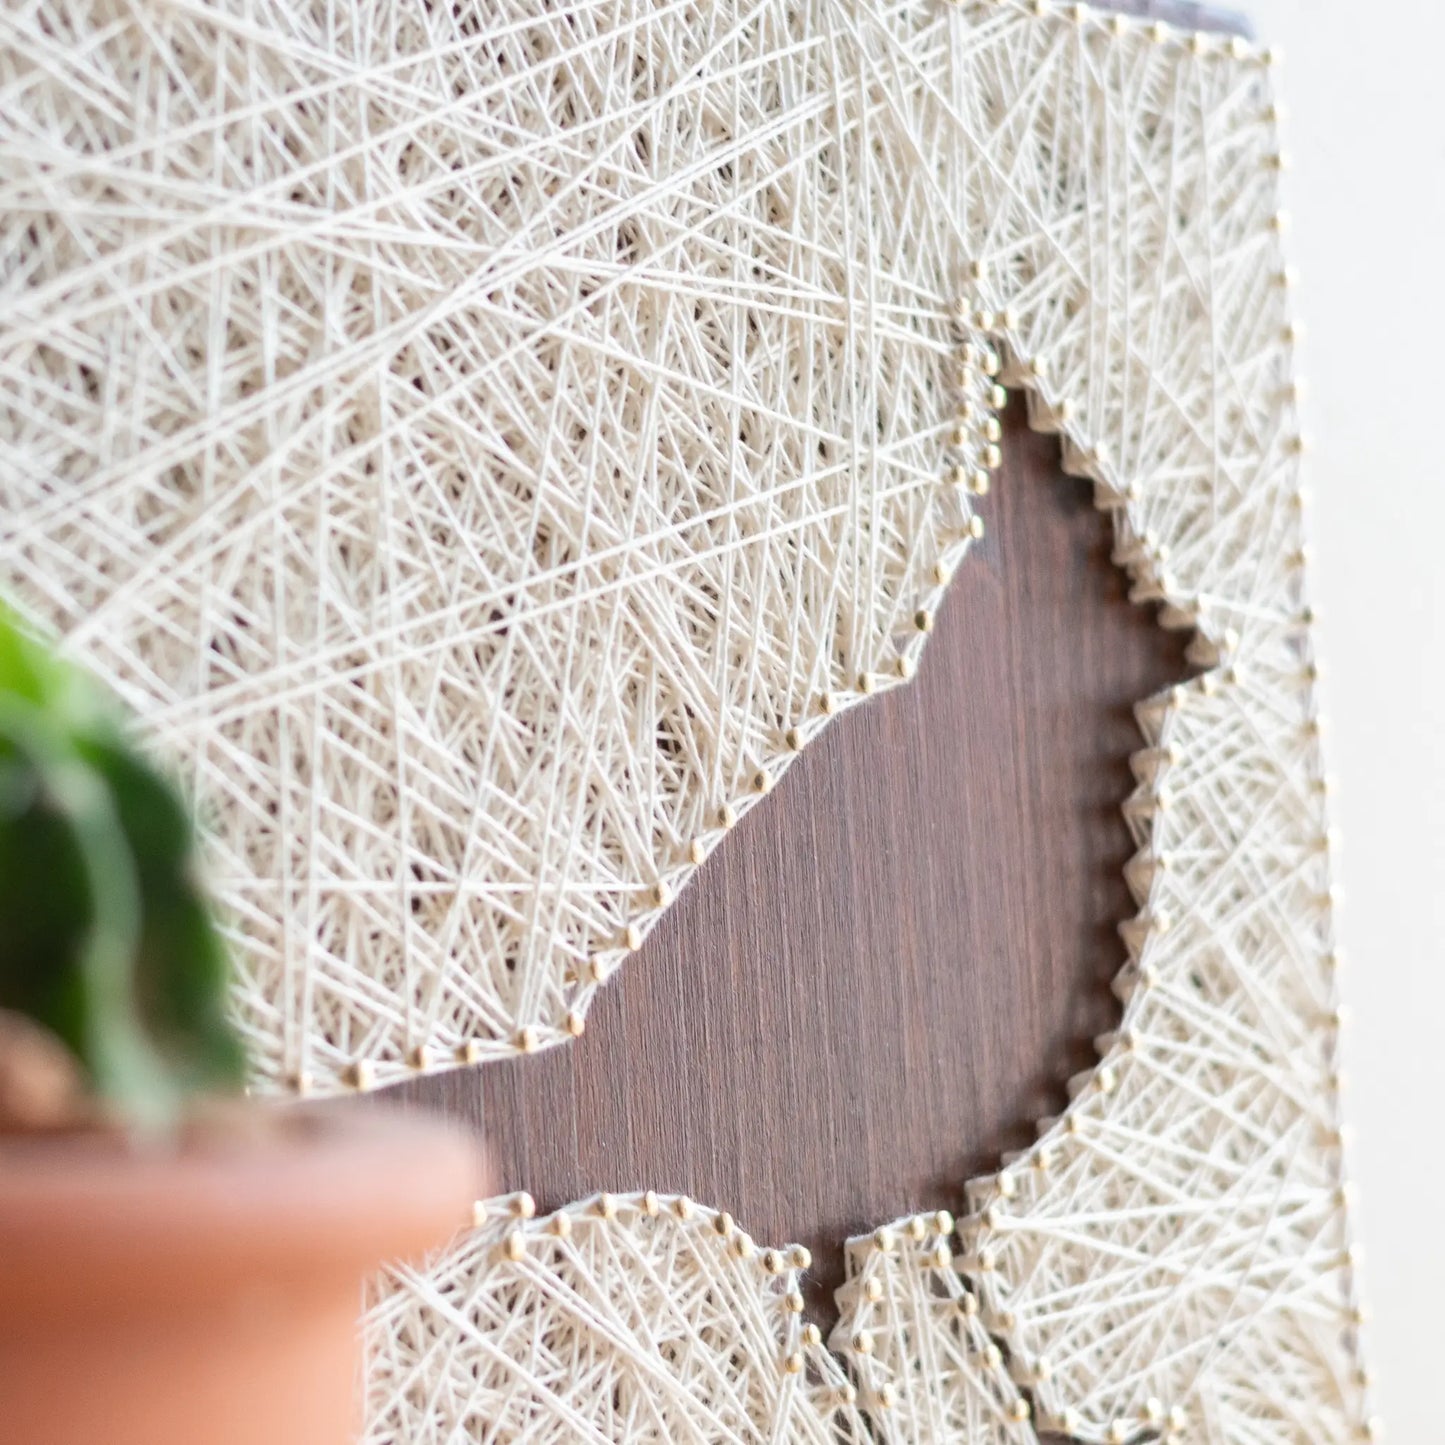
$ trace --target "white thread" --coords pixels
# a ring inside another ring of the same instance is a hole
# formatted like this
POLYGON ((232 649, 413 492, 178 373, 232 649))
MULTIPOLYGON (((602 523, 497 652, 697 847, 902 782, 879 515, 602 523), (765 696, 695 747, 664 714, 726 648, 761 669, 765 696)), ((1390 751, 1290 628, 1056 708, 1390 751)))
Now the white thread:
POLYGON ((565 24, 523 6, 510 18, 418 6, 251 3, 119 12, 78 2, 20 16, 0 40, 0 216, 18 266, 0 276, 0 560, 6 584, 122 688, 214 809, 214 855, 242 949, 242 1011, 269 1080, 324 1092, 555 1041, 713 839, 782 776, 787 737, 899 677, 971 533, 994 363, 972 329, 1003 326, 1002 375, 1027 384, 1034 423, 1061 431, 1066 466, 1094 478, 1139 599, 1231 661, 1139 708, 1148 759, 1126 814, 1141 846, 1122 1026, 1089 1086, 1028 1155, 973 1191, 963 1283, 898 1225, 871 1256, 866 1370, 860 1392, 808 1336, 745 1233, 694 1227, 613 1196, 539 1222, 486 1212, 482 1232, 382 1294, 372 1314, 371 1437, 427 1445, 481 1420, 537 1439, 668 1431, 648 1402, 710 1438, 857 1433, 867 1403, 876 1440, 928 1426, 981 1440, 1031 1427, 1006 1391, 999 1346, 934 1318, 930 1290, 959 1290, 957 1314, 1002 1338, 1044 1417, 1096 1442, 1154 1424, 1212 1445, 1343 1440, 1366 1429, 1339 1147, 1329 875, 1300 547, 1299 446, 1272 102, 1253 50, 1010 0, 934 7, 577 8, 565 24), (964 396, 945 379, 979 343, 964 396))
POLYGON ((493 1438, 755 1441, 764 1422, 786 1423, 786 1439, 817 1445, 868 1441, 857 1392, 798 1307, 798 1259, 737 1254, 730 1220, 696 1205, 679 1211, 677 1199, 630 1195, 582 1202, 552 1216, 517 1223, 505 1208, 422 1270, 397 1268, 376 1282, 366 1324, 369 1357, 367 1445, 415 1445, 456 1438, 460 1428, 485 1428, 493 1438), (479 1357, 464 1348, 470 1340, 486 1342, 479 1357))
POLYGON ((634 26, 607 5, 586 6, 555 33, 523 4, 514 23, 406 3, 252 0, 110 13, 101 0, 77 0, 21 18, 0 52, 4 208, 27 261, 4 288, 0 579, 128 696, 210 809, 213 874, 230 907, 241 973, 240 1008, 264 1084, 308 1078, 315 1093, 409 1077, 420 1048, 436 1067, 562 1043, 626 938, 671 898, 720 831, 778 782, 792 755, 784 736, 912 674, 914 612, 930 606, 971 539, 972 496, 943 484, 949 466, 979 469, 989 383, 976 368, 944 400, 958 237, 879 92, 859 113, 854 45, 772 5, 698 17, 675 5, 634 26), (955 400, 978 418, 953 433, 955 400))

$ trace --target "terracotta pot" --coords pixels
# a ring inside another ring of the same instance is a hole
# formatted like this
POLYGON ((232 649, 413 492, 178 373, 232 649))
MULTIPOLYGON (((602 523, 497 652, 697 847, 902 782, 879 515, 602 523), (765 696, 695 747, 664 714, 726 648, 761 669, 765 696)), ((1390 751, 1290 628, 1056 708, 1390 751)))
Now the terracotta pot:
POLYGON ((217 1138, 166 1154, 139 1155, 108 1139, 51 1139, 0 1146, 0 1436, 31 1445, 341 1445, 355 1438, 360 1360, 358 1321, 364 1279, 380 1262, 416 1256, 444 1241, 466 1221, 484 1179, 475 1146, 438 1124, 367 1115, 334 1120, 303 1114, 286 1117, 280 1127, 217 1138))

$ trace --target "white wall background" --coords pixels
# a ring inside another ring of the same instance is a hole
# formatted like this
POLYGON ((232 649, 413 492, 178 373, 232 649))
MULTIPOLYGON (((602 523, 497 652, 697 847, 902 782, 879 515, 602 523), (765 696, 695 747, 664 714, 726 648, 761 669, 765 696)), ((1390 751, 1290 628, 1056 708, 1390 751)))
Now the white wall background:
POLYGON ((1445 1104, 1445 904, 1436 897, 1445 880, 1445 500, 1439 475, 1445 370, 1445 12, 1429 0, 1397 0, 1385 10, 1366 0, 1241 0, 1261 37, 1285 53, 1277 84, 1285 108, 1284 143, 1294 165, 1284 177, 1293 226, 1285 241, 1298 268, 1306 430, 1311 434, 1313 585, 1321 620, 1329 767, 1339 777, 1334 820, 1341 831, 1343 990, 1353 1021, 1347 1040, 1347 1114, 1356 1139, 1350 1155, 1359 1192, 1365 1295, 1374 1319, 1367 1342, 1378 1385, 1376 1404, 1392 1441, 1445 1440, 1440 1400, 1445 1377, 1445 1174, 1439 1112, 1445 1104))

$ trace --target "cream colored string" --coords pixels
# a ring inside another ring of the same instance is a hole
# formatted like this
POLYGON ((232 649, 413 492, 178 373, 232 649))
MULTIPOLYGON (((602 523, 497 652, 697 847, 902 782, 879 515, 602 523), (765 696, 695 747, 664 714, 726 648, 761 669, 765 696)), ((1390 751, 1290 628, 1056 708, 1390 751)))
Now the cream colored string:
POLYGON ((1021 1401, 1088 1440, 1338 1441, 1365 1430, 1355 1285, 1341 1193, 1328 859, 1298 517, 1299 435, 1266 55, 1248 44, 1045 4, 579 6, 567 12, 227 0, 211 5, 71 0, 0 20, 0 582, 123 690, 201 797, 242 974, 237 1005, 268 1086, 324 1093, 550 1045, 580 1032, 591 997, 719 841, 830 716, 913 673, 941 590, 983 524, 975 509, 997 446, 994 354, 1115 517, 1119 559, 1166 625, 1195 628, 1201 683, 1142 705, 1141 789, 1125 807, 1138 842, 1121 1026, 1035 1148, 974 1189, 957 1259, 939 1263, 936 1220, 873 1241, 839 1339, 857 1384, 804 1335, 786 1286, 637 1196, 579 1245, 552 1233, 595 1206, 482 1231, 389 1288, 373 1315, 372 1438, 427 1442, 492 1428, 503 1438, 816 1438, 865 1428, 881 1439, 1029 1438, 1021 1401))

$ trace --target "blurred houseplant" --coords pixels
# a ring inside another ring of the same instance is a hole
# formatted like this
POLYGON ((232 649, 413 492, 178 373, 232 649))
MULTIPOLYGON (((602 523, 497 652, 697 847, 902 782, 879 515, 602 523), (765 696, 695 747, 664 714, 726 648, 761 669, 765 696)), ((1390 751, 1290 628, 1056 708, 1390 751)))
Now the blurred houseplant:
POLYGON ((87 677, 40 645, 0 607, 0 1391, 6 1437, 42 1445, 105 1439, 109 1445, 339 1445, 352 1433, 357 1373, 356 1319, 363 1278, 381 1262, 440 1244, 461 1221, 481 1182, 471 1148, 437 1126, 240 1104, 245 1052, 226 1015, 227 958, 197 873, 189 814, 168 783, 129 743, 115 707, 87 677))

